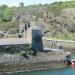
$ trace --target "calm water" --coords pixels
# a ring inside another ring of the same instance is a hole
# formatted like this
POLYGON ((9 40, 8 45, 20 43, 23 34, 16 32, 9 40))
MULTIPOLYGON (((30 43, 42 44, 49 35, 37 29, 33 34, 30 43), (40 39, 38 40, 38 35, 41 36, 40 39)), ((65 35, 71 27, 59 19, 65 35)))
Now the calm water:
POLYGON ((40 71, 28 72, 19 73, 11 74, 7 74, 10 75, 75 75, 75 69, 70 67, 66 67, 68 68, 56 69, 52 69, 40 71))

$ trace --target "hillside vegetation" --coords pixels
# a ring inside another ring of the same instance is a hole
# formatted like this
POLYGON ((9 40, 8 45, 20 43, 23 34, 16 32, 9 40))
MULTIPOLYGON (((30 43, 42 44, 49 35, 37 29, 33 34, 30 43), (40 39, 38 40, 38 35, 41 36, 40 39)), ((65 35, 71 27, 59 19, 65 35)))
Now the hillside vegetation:
POLYGON ((75 1, 67 1, 65 2, 55 2, 50 4, 46 4, 42 5, 43 4, 36 5, 32 5, 21 7, 14 7, 16 6, 12 7, 8 7, 7 5, 1 5, 0 8, 0 27, 1 31, 3 29, 7 29, 13 27, 18 27, 18 22, 17 20, 13 20, 13 18, 16 14, 17 16, 18 11, 19 13, 23 12, 27 12, 31 15, 36 16, 37 20, 39 17, 42 17, 42 12, 40 11, 45 10, 49 13, 50 19, 50 21, 46 23, 44 23, 44 31, 48 31, 49 32, 45 34, 45 36, 59 39, 66 39, 75 40, 75 1))

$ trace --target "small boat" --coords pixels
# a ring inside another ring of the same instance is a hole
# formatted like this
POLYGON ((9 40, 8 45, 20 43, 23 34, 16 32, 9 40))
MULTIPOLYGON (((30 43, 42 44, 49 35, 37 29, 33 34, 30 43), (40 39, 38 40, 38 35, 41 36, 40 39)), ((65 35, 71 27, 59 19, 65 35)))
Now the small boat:
POLYGON ((75 59, 73 57, 71 60, 71 64, 72 68, 75 68, 75 59))

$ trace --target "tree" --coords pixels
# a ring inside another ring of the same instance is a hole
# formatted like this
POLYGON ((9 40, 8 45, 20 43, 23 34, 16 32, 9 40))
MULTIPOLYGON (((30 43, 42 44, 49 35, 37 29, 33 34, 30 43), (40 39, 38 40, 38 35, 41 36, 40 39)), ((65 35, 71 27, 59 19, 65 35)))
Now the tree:
POLYGON ((1 8, 4 9, 8 7, 8 6, 3 4, 2 6, 1 4, 1 8))
POLYGON ((39 5, 40 6, 42 6, 41 2, 39 5))

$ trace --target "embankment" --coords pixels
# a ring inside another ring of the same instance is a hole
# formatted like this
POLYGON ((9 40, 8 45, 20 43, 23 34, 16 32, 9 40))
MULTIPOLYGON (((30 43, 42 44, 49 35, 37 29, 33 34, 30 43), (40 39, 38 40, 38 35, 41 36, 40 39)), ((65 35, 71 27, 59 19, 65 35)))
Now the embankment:
POLYGON ((41 53, 41 52, 36 54, 38 55, 36 56, 29 55, 29 57, 28 55, 29 59, 23 58, 22 56, 18 55, 13 55, 5 54, 2 56, 0 58, 1 62, 0 60, 0 73, 2 74, 16 72, 29 71, 40 70, 52 68, 57 68, 66 67, 67 65, 65 61, 64 63, 64 58, 65 56, 63 51, 55 51, 55 52, 41 53))
POLYGON ((22 64, 18 64, 14 65, 16 64, 10 65, 5 65, 1 67, 3 68, 0 68, 0 74, 10 73, 17 72, 29 71, 40 70, 52 68, 57 68, 66 67, 66 63, 63 62, 65 61, 51 61, 49 62, 36 63, 30 63, 22 64))

